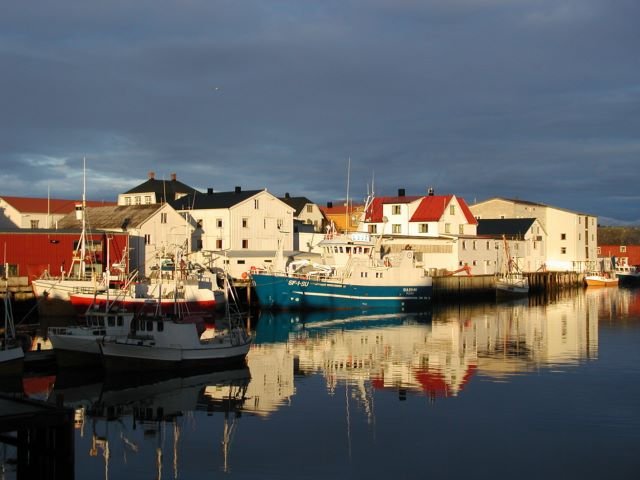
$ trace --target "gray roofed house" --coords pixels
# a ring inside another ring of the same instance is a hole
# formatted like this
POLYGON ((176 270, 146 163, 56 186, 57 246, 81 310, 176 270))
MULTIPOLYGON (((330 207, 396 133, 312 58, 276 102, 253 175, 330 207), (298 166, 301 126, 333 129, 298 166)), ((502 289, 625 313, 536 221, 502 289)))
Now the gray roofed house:
MULTIPOLYGON (((150 205, 123 205, 99 207, 87 207, 87 223, 90 228, 102 230, 119 230, 123 231, 132 228, 138 228, 152 216, 157 211, 163 207, 159 204, 152 204, 150 205)), ((76 218, 75 212, 67 215, 58 221, 57 228, 82 228, 82 221, 76 218)))
POLYGON ((302 224, 311 225, 316 232, 319 232, 323 231, 324 224, 327 223, 326 217, 319 206, 304 196, 298 197, 293 197, 287 192, 284 197, 279 197, 279 199, 294 209, 294 219, 302 224))
MULTIPOLYGON (((157 263, 158 252, 171 252, 178 246, 182 246, 186 244, 193 245, 192 229, 185 219, 167 203, 161 204, 137 205, 123 205, 99 207, 86 207, 86 222, 88 231, 128 232, 129 236, 128 244, 130 269, 136 269, 146 276, 150 276, 152 267, 157 263)), ((81 229, 82 221, 73 213, 62 218, 57 224, 59 229, 81 229)))
POLYGON ((514 219, 479 219, 477 227, 477 235, 480 236, 500 237, 503 235, 509 239, 523 239, 536 221, 536 218, 516 218, 514 219))
POLYGON ((197 190, 177 180, 176 174, 172 172, 170 180, 156 180, 154 172, 149 172, 149 176, 148 180, 118 196, 118 205, 144 205, 151 204, 168 203, 189 194, 199 193, 197 190))
POLYGON ((194 210, 227 209, 232 207, 255 196, 267 189, 257 190, 248 190, 244 191, 239 187, 235 187, 235 190, 230 192, 213 192, 213 189, 208 189, 207 193, 203 193, 196 191, 190 193, 168 203, 170 203, 177 211, 190 210, 194 210))

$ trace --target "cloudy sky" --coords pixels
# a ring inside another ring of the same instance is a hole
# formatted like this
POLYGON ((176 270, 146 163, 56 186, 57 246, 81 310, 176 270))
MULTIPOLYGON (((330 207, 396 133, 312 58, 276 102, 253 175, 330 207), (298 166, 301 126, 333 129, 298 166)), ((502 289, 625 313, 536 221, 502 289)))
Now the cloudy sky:
POLYGON ((110 0, 5 1, 0 18, 0 195, 79 198, 82 192, 82 158, 87 157, 87 199, 108 200, 146 180, 149 170, 166 179, 171 175, 200 190, 267 189, 276 195, 306 196, 319 204, 346 198, 363 199, 372 183, 377 196, 395 195, 400 187, 412 195, 424 194, 430 186, 439 194, 454 193, 471 203, 498 196, 529 200, 627 222, 640 222, 640 2, 632 0, 110 0))

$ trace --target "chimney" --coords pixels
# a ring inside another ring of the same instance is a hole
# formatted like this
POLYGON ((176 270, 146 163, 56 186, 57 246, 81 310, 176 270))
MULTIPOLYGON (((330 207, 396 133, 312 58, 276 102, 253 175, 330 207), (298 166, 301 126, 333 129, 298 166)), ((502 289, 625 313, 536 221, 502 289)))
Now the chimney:
POLYGON ((434 191, 433 187, 429 187, 428 190, 428 196, 434 196, 434 191))
POLYGON ((235 188, 235 192, 236 194, 241 192, 241 188, 240 186, 236 186, 235 188))
POLYGON ((333 208, 333 206, 332 202, 327 202, 327 208, 333 208))
POLYGON ((208 195, 212 195, 213 193, 213 189, 212 187, 208 187, 207 192, 208 195))
POLYGON ((400 197, 404 197, 405 195, 405 189, 403 188, 399 189, 398 190, 398 196, 400 197))
POLYGON ((286 192, 285 194, 285 198, 288 198, 286 199, 290 198, 290 196, 289 192, 286 192))
POLYGON ((176 173, 171 173, 170 178, 171 176, 171 181, 176 181, 177 177, 176 173))
POLYGON ((153 180, 155 179, 155 172, 153 171, 149 171, 148 174, 148 179, 153 180))

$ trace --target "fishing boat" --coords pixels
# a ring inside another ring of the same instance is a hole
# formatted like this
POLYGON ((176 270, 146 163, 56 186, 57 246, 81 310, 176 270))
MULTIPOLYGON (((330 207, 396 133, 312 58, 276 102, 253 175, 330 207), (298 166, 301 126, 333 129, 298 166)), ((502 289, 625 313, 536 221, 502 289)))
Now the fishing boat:
POLYGON ((4 306, 4 326, 2 334, 0 337, 0 376, 12 377, 16 377, 21 375, 23 371, 24 357, 24 352, 21 344, 16 335, 10 298, 10 294, 7 287, 5 287, 4 306))
POLYGON ((47 331, 56 357, 56 364, 63 367, 76 366, 92 367, 101 365, 101 358, 98 340, 121 337, 129 334, 134 314, 123 310, 112 304, 102 307, 96 304, 90 307, 83 316, 84 324, 59 327, 49 327, 47 331))
POLYGON ((640 285, 640 266, 624 265, 616 265, 614 271, 615 274, 621 285, 640 285))
POLYGON ((496 277, 496 294, 499 296, 524 296, 529 294, 529 284, 528 279, 519 269, 515 260, 511 257, 508 243, 505 236, 503 236, 504 255, 501 272, 496 277))
POLYGON ((618 278, 614 275, 612 275, 608 272, 592 272, 585 275, 585 280, 586 286, 591 287, 609 287, 618 286, 619 282, 618 278))
MULTIPOLYGON (((432 278, 417 260, 411 248, 396 253, 380 255, 381 236, 374 242, 368 233, 337 234, 330 230, 319 245, 322 249, 322 261, 301 260, 290 262, 283 270, 253 269, 250 274, 254 290, 260 306, 266 309, 280 310, 297 309, 301 310, 324 309, 360 309, 383 308, 402 311, 423 306, 431 300, 432 278)), ((276 261, 273 265, 282 265, 282 261, 276 261)))
POLYGON ((134 312, 159 309, 164 313, 170 313, 174 311, 177 303, 180 311, 195 312, 211 312, 224 306, 225 298, 223 289, 218 286, 215 277, 205 275, 202 270, 193 268, 172 271, 169 277, 159 276, 142 281, 138 281, 137 274, 133 273, 125 283, 117 288, 112 288, 99 292, 74 292, 69 295, 69 300, 77 311, 84 311, 91 305, 95 304, 102 306, 110 302, 122 309, 134 312))
POLYGON ((217 321, 214 329, 206 329, 204 316, 177 311, 170 314, 163 313, 158 309, 155 313, 143 312, 132 320, 130 333, 123 337, 105 337, 98 343, 100 348, 104 365, 107 371, 156 370, 183 370, 201 367, 224 367, 244 362, 252 341, 251 335, 246 331, 240 312, 232 311, 227 300, 224 316, 217 321))

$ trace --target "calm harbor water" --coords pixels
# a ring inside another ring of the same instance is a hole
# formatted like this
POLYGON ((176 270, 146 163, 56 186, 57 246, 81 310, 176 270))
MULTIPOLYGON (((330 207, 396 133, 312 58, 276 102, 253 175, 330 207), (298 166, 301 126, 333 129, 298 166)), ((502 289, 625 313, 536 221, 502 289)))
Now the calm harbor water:
POLYGON ((29 390, 34 397, 55 399, 59 395, 76 410, 75 451, 75 478, 149 479, 258 478, 270 479, 439 478, 501 478, 618 479, 637 478, 640 458, 640 290, 612 288, 568 292, 553 301, 494 303, 440 307, 421 314, 265 314, 251 320, 256 341, 249 355, 247 368, 183 378, 99 378, 60 371, 56 377, 34 378, 29 390))

